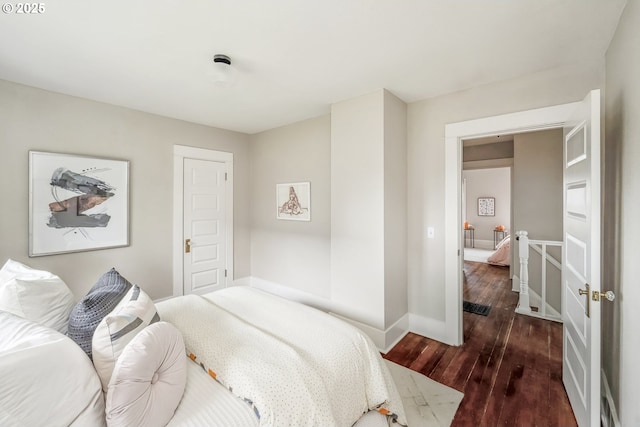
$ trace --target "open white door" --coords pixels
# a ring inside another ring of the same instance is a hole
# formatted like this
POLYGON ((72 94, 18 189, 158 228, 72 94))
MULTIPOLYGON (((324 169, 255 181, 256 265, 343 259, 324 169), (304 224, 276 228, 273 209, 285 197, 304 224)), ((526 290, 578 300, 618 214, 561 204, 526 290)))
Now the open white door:
POLYGON ((227 277, 226 218, 226 167, 224 162, 184 158, 184 254, 183 270, 184 278, 184 294, 192 293, 201 294, 214 291, 226 286, 227 277))
POLYGON ((601 224, 600 201, 600 90, 594 90, 589 93, 566 124, 564 132, 564 225, 563 238, 564 248, 562 269, 563 295, 563 381, 579 426, 600 426, 600 367, 601 363, 600 346, 601 339, 600 276, 600 236, 601 224))

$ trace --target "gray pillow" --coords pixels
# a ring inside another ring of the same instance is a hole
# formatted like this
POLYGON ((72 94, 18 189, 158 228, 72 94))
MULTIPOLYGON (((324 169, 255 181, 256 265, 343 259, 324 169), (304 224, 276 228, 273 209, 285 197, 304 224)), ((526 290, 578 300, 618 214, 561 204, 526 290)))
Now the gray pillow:
POLYGON ((87 295, 78 302, 70 313, 67 335, 80 346, 87 355, 92 359, 92 340, 94 332, 101 320, 113 310, 122 299, 132 285, 113 268, 103 275, 89 291, 87 295))

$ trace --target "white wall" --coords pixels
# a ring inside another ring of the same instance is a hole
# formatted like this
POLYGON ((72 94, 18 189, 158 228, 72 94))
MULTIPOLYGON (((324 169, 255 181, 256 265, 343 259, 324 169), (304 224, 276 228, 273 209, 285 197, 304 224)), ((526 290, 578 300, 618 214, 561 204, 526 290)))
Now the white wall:
POLYGON ((331 299, 336 305, 349 308, 346 316, 382 331, 407 314, 406 241, 406 104, 385 89, 373 93, 332 105, 331 126, 331 299))
POLYGON ((330 252, 331 224, 330 153, 330 116, 323 116, 257 134, 251 136, 251 156, 252 160, 251 181, 251 260, 251 273, 253 277, 289 287, 323 298, 330 298, 331 263, 330 252), (276 220, 275 188, 277 183, 298 182, 311 182, 311 222, 276 220))
POLYGON ((407 134, 406 104, 389 92, 385 90, 384 95, 384 230, 384 241, 385 285, 384 290, 385 312, 384 320, 386 329, 408 312, 407 291, 407 176, 406 171, 407 153, 406 132, 407 134))
POLYGON ((475 247, 489 249, 494 249, 494 230, 496 226, 503 225, 510 233, 511 207, 511 168, 493 168, 489 169, 463 170, 463 177, 466 181, 466 217, 470 224, 474 226, 475 247), (495 216, 478 216, 478 201, 478 197, 495 197, 495 216))
POLYGON ((445 168, 444 129, 446 124, 513 112, 572 102, 583 99, 589 90, 603 87, 604 72, 604 61, 564 67, 516 79, 479 87, 444 96, 409 104, 408 113, 408 253, 409 312, 423 318, 429 323, 439 325, 445 320, 445 280, 444 237, 442 231, 444 227, 444 178, 445 168), (426 239, 426 229, 429 225, 435 227, 435 239, 426 239))
POLYGON ((249 190, 249 151, 247 135, 194 124, 42 90, 0 80, 0 180, 3 184, 0 220, 0 261, 12 258, 36 268, 49 270, 62 277, 79 299, 103 273, 113 266, 130 280, 145 289, 153 299, 172 295, 172 243, 173 145, 177 144, 234 152, 234 227, 235 277, 241 277, 250 274, 249 190), (130 161, 130 247, 30 258, 28 254, 28 150, 56 152, 125 159, 130 161))
POLYGON ((384 330, 384 126, 383 90, 371 94, 333 104, 331 108, 331 288, 332 301, 351 306, 353 319, 384 330))
POLYGON ((640 44, 640 2, 629 0, 621 18, 620 23, 606 55, 605 127, 603 221, 603 290, 612 289, 617 293, 616 303, 603 302, 602 352, 603 368, 609 382, 622 426, 640 426, 640 407, 637 396, 640 379, 640 366, 637 361, 640 353, 640 339, 637 332, 640 321, 640 311, 637 307, 640 296, 638 255, 640 251, 640 228, 637 223, 640 216, 640 123, 640 80, 640 56, 637 51, 640 44))

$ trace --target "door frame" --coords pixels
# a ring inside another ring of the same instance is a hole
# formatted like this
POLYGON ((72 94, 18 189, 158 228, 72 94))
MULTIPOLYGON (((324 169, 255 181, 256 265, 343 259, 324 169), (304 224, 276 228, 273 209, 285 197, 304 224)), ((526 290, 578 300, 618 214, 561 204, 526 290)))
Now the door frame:
POLYGON ((233 187, 233 153, 179 145, 173 145, 173 152, 173 239, 173 296, 184 295, 183 270, 183 239, 184 225, 183 204, 184 196, 183 192, 184 186, 184 158, 209 161, 221 162, 225 164, 225 171, 227 175, 226 186, 226 208, 225 217, 226 239, 225 243, 227 276, 226 284, 233 282, 233 187))
POLYGON ((462 258, 463 236, 461 228, 462 139, 493 136, 501 134, 515 134, 557 128, 561 128, 581 102, 564 104, 449 124, 445 125, 445 203, 444 210, 445 288, 445 343, 457 346, 463 344, 463 316, 462 303, 463 293, 462 258))

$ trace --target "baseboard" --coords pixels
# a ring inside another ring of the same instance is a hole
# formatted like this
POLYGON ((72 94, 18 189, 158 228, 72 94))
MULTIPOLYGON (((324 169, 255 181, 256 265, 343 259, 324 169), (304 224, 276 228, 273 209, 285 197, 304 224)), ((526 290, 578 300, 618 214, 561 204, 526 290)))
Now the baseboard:
POLYGON ((251 278, 249 276, 241 278, 237 279, 236 279, 232 282, 232 286, 250 286, 251 282, 251 278))
POLYGON ((409 331, 409 313, 407 313, 395 322, 395 323, 385 330, 385 340, 386 346, 383 352, 388 353, 409 331))
POLYGON ((602 427, 621 427, 616 408, 615 403, 613 399, 605 372, 601 369, 601 421, 602 427))
POLYGON ((485 240, 475 239, 474 242, 474 248, 480 249, 493 250, 495 249, 493 240, 485 240))
POLYGON ((512 291, 519 292, 520 288, 520 279, 518 275, 514 274, 512 278, 512 291))
POLYGON ((321 297, 280 284, 252 276, 242 278, 234 281, 233 285, 238 286, 250 286, 287 299, 305 304, 334 315, 357 327, 369 336, 380 351, 385 352, 389 350, 406 335, 409 330, 409 314, 406 314, 392 324, 388 329, 382 330, 350 318, 347 307, 341 307, 329 299, 321 297))
POLYGON ((408 332, 408 314, 405 315, 384 331, 378 329, 341 315, 331 312, 330 314, 356 327, 370 337, 378 349, 383 353, 388 353, 408 332))

